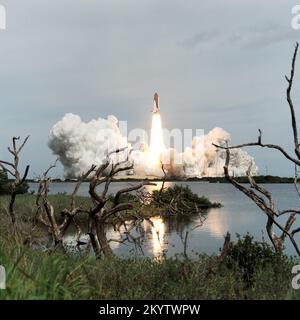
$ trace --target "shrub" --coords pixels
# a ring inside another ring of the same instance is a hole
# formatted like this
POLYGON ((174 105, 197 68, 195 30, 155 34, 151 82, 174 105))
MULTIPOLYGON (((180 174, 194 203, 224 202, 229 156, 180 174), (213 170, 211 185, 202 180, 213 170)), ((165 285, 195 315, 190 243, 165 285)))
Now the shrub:
POLYGON ((274 266, 278 265, 288 259, 285 255, 281 255, 275 252, 275 250, 271 246, 266 243, 262 243, 254 240, 253 236, 248 234, 243 237, 237 234, 238 241, 234 243, 230 242, 228 251, 225 260, 226 266, 230 268, 238 268, 241 272, 242 277, 244 281, 247 285, 251 285, 253 282, 253 278, 256 271, 260 268, 264 268, 271 263, 274 266))
POLYGON ((3 194, 8 194, 10 193, 9 186, 9 182, 8 177, 6 172, 0 171, 0 195, 3 194))
POLYGON ((168 204, 173 200, 171 199, 175 199, 179 205, 182 204, 184 208, 185 203, 187 206, 194 207, 195 205, 200 209, 205 209, 212 208, 221 207, 221 203, 213 203, 203 196, 199 196, 191 190, 188 186, 175 185, 172 187, 166 188, 161 192, 157 190, 153 191, 153 201, 168 204))
MULTIPOLYGON (((7 173, 3 171, 0 171, 0 195, 9 195, 11 192, 11 182, 9 181, 7 173)), ((25 181, 17 190, 17 193, 20 194, 24 194, 28 192, 29 186, 25 181)))

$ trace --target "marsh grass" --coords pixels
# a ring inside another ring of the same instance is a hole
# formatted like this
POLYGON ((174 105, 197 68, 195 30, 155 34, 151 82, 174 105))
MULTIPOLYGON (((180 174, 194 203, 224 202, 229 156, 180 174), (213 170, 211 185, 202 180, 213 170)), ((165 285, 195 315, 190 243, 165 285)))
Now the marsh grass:
MULTIPOLYGON (((34 215, 36 211, 36 207, 35 203, 36 199, 36 195, 28 194, 20 195, 16 198, 15 206, 15 210, 19 221, 27 222, 31 220, 34 215)), ((58 194, 56 195, 49 195, 49 199, 54 208, 55 215, 59 219, 61 216, 61 212, 66 208, 70 208, 71 196, 62 194, 58 194)), ((92 204, 91 199, 87 197, 80 196, 76 196, 76 204, 83 207, 88 209, 92 204)), ((9 196, 0 196, 0 213, 8 214, 8 210, 7 210, 9 202, 9 196)), ((85 218, 79 215, 80 220, 85 218)))
MULTIPOLYGON (((18 195, 15 205, 15 210, 20 221, 27 222, 31 220, 34 215, 36 211, 36 207, 35 203, 36 199, 36 195, 28 194, 18 195)), ((66 208, 70 207, 71 198, 69 195, 61 194, 54 195, 49 195, 49 199, 54 208, 56 218, 60 219, 62 211, 66 208)), ((162 209, 157 208, 150 204, 147 206, 143 207, 143 211, 141 213, 143 217, 148 218, 152 216, 156 216, 162 212, 162 209)), ((91 198, 82 196, 75 196, 76 206, 80 206, 83 208, 88 209, 93 206, 91 198)), ((9 196, 0 196, 0 214, 4 214, 8 215, 9 196)), ((77 219, 82 222, 86 222, 87 218, 86 214, 78 214, 77 219)), ((127 216, 130 218, 130 213, 124 213, 125 220, 127 216)), ((136 202, 132 201, 135 209, 138 206, 136 202)), ((125 197, 124 201, 128 201, 125 197)), ((107 203, 110 205, 110 202, 107 203)))
POLYGON ((286 273, 290 270, 290 265, 286 265, 281 273, 275 272, 271 265, 256 270, 252 287, 246 287, 237 269, 232 269, 222 266, 218 270, 214 270, 218 257, 201 255, 197 259, 191 260, 181 257, 164 260, 160 262, 145 258, 112 258, 99 260, 89 257, 68 257, 58 254, 49 255, 39 252, 33 252, 23 248, 16 248, 8 252, 1 247, 0 251, 1 261, 7 268, 7 290, 0 292, 0 299, 300 299, 299 292, 292 290, 290 283, 290 275, 286 273))
MULTIPOLYGON (((253 239, 238 242, 233 248, 230 261, 226 260, 220 264, 220 257, 216 255, 211 256, 198 254, 192 260, 180 254, 173 258, 167 258, 159 261, 147 258, 133 256, 125 258, 114 257, 96 260, 93 256, 86 254, 70 255, 57 252, 45 252, 30 248, 23 243, 28 234, 30 219, 35 212, 34 202, 36 197, 29 195, 22 195, 17 198, 16 209, 21 228, 17 231, 12 229, 9 217, 6 212, 6 208, 8 201, 7 197, 0 197, 0 264, 6 267, 7 275, 7 290, 0 290, 0 299, 300 299, 300 290, 296 291, 292 289, 291 284, 292 277, 291 270, 293 265, 297 263, 294 259, 261 253, 253 239), (246 255, 247 260, 247 252, 258 252, 259 258, 262 263, 256 263, 255 269, 251 269, 251 283, 245 276, 245 265, 249 266, 241 255, 246 255)), ((50 197, 58 213, 69 204, 70 198, 65 195, 56 195, 50 197)), ((84 197, 77 197, 77 201, 83 205, 89 206, 89 199, 84 197)))
POLYGON ((292 289, 291 284, 292 275, 291 268, 295 263, 294 259, 276 258, 276 267, 274 267, 275 260, 270 260, 266 263, 257 265, 252 278, 251 285, 243 278, 243 271, 238 262, 236 264, 220 263, 219 256, 198 255, 192 260, 181 255, 159 261, 148 258, 138 257, 133 257, 124 258, 114 257, 96 260, 92 255, 69 255, 58 253, 49 253, 33 250, 15 241, 13 234, 9 240, 0 233, 0 264, 5 266, 7 273, 7 290, 0 290, 0 299, 300 299, 300 292, 292 289))

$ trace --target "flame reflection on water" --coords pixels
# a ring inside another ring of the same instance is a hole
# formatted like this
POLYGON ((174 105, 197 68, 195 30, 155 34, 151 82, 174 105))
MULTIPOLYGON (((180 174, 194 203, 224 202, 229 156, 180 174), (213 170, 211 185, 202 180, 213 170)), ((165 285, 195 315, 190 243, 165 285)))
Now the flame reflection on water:
POLYGON ((144 221, 144 228, 150 248, 149 248, 154 257, 158 258, 163 256, 164 252, 168 249, 168 245, 166 241, 166 225, 162 218, 157 216, 158 217, 152 217, 149 221, 147 220, 144 221))
MULTIPOLYGON (((152 183, 155 183, 155 185, 145 185, 144 187, 147 192, 151 193, 156 190, 157 191, 161 189, 163 182, 161 181, 156 181, 152 183)), ((174 185, 174 183, 170 182, 165 182, 164 187, 167 188, 168 188, 174 185)))
POLYGON ((225 213, 218 209, 210 209, 208 213, 207 218, 204 223, 203 226, 203 230, 207 231, 212 237, 217 238, 223 238, 229 229, 229 223, 227 215, 223 214, 225 213))

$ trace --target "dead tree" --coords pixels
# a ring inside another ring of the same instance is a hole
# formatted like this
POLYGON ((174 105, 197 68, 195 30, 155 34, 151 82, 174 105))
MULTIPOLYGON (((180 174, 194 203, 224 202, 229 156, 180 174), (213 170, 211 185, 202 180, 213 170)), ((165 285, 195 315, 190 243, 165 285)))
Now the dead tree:
POLYGON ((298 255, 300 256, 300 250, 294 236, 300 231, 300 227, 295 227, 296 218, 300 213, 300 207, 281 211, 277 209, 272 194, 265 188, 259 186, 251 175, 251 167, 248 169, 247 174, 250 185, 250 188, 238 182, 235 178, 231 176, 229 171, 230 157, 230 150, 256 146, 257 147, 272 149, 279 151, 284 157, 295 165, 295 186, 299 196, 300 196, 297 184, 297 169, 300 165, 300 149, 297 125, 294 106, 291 94, 293 86, 293 82, 295 73, 295 66, 299 44, 296 43, 291 66, 290 76, 284 76, 288 83, 288 86, 286 92, 286 96, 290 111, 293 136, 294 151, 295 155, 293 155, 288 152, 281 146, 274 144, 267 144, 262 142, 262 132, 259 128, 259 133, 257 141, 233 146, 222 146, 214 144, 217 148, 226 150, 226 159, 224 169, 225 176, 231 184, 242 192, 249 198, 266 214, 267 218, 266 231, 276 251, 281 253, 283 251, 286 238, 290 240, 298 255), (283 218, 286 217, 285 223, 283 224, 279 222, 279 218, 283 218))
POLYGON ((0 168, 5 172, 11 175, 14 179, 10 186, 10 192, 11 196, 8 209, 13 225, 15 225, 16 221, 16 215, 14 207, 17 194, 20 189, 25 182, 29 171, 29 165, 27 165, 23 174, 23 176, 20 172, 19 165, 20 157, 20 153, 28 140, 30 136, 27 136, 19 147, 16 142, 19 141, 21 137, 12 137, 12 147, 8 147, 9 153, 14 157, 12 162, 0 160, 0 168))
POLYGON ((127 171, 132 169, 134 165, 129 162, 128 157, 123 161, 112 163, 110 156, 115 153, 119 153, 125 150, 123 149, 119 149, 109 154, 102 165, 97 168, 95 174, 92 176, 89 187, 89 193, 93 201, 94 206, 88 212, 89 215, 88 232, 92 246, 97 257, 99 257, 102 253, 106 256, 112 255, 112 250, 109 243, 114 240, 106 238, 106 229, 111 219, 117 220, 119 225, 124 225, 126 236, 121 242, 128 240, 133 240, 133 237, 130 237, 130 231, 132 227, 128 230, 124 213, 128 213, 129 209, 131 213, 129 218, 135 220, 133 226, 138 224, 143 221, 140 210, 133 211, 133 205, 128 201, 122 202, 121 199, 124 195, 140 189, 146 185, 153 185, 152 183, 144 182, 119 190, 114 196, 112 200, 108 197, 109 187, 114 178, 118 173, 127 171), (103 191, 100 193, 96 192, 99 185, 103 185, 103 191), (108 174, 104 176, 105 170, 108 170, 108 174))
POLYGON ((51 165, 45 172, 40 180, 38 191, 36 199, 36 205, 37 209, 33 224, 35 226, 40 222, 47 227, 49 231, 53 238, 55 248, 63 248, 63 239, 71 223, 73 223, 77 230, 77 242, 80 242, 81 229, 75 218, 77 214, 82 212, 86 212, 86 209, 80 206, 76 206, 76 196, 81 185, 95 169, 95 166, 91 166, 91 168, 80 176, 71 195, 70 207, 65 209, 60 213, 61 217, 55 214, 54 208, 49 199, 49 188, 51 184, 51 178, 48 177, 48 173, 56 166, 56 161, 55 164, 51 165))
POLYGON ((128 201, 122 202, 122 196, 130 192, 141 189, 145 185, 150 183, 145 182, 119 190, 112 198, 108 193, 109 187, 114 178, 118 173, 133 169, 133 165, 129 162, 128 157, 123 161, 119 161, 115 165, 109 157, 113 154, 122 152, 125 149, 120 149, 113 152, 109 153, 103 163, 97 168, 94 164, 84 173, 79 178, 71 195, 70 207, 65 209, 61 213, 62 220, 54 211, 54 208, 49 199, 49 188, 52 180, 47 176, 49 172, 55 165, 50 166, 48 170, 44 173, 40 181, 36 202, 37 208, 35 221, 39 221, 48 228, 53 238, 55 248, 64 248, 63 240, 67 230, 71 224, 75 225, 77 232, 77 243, 79 243, 82 232, 79 224, 76 220, 77 214, 82 213, 87 214, 88 220, 88 234, 90 239, 90 243, 97 258, 103 255, 108 256, 113 254, 110 245, 111 241, 123 242, 128 241, 134 242, 135 238, 131 236, 130 232, 132 228, 138 226, 143 220, 138 207, 135 211, 132 204, 128 201), (91 208, 84 208, 76 205, 76 196, 81 185, 85 180, 89 180, 89 192, 93 204, 91 208), (122 225, 125 230, 125 237, 121 240, 107 239, 107 225, 111 223, 114 218, 114 224, 119 231, 122 225), (98 194, 97 187, 103 185, 103 191, 98 194), (126 222, 128 219, 133 220, 129 228, 126 222), (127 212, 126 218, 122 215, 127 212), (105 173, 108 169, 108 174, 105 173))

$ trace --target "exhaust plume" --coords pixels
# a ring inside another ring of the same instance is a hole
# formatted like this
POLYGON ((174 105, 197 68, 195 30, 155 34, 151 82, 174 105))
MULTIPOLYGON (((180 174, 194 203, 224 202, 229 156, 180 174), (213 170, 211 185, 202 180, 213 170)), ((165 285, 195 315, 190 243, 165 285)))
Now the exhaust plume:
MULTIPOLYGON (((127 150, 130 151, 130 159, 134 164, 134 171, 126 173, 141 176, 153 176, 162 177, 163 173, 161 167, 162 162, 169 176, 183 178, 188 177, 223 176, 223 167, 225 163, 225 152, 222 150, 217 150, 211 143, 223 145, 230 141, 230 134, 221 128, 215 128, 207 134, 203 136, 195 136, 192 141, 192 145, 180 153, 176 150, 163 148, 160 157, 159 161, 157 161, 157 154, 154 155, 156 163, 153 163, 153 152, 146 142, 142 143, 138 150, 133 149, 128 142, 126 137, 122 136, 118 126, 118 121, 116 117, 110 116, 106 119, 100 118, 86 122, 82 121, 78 115, 71 114, 67 114, 59 122, 54 125, 50 131, 48 145, 55 155, 57 155, 64 168, 64 173, 66 177, 77 177, 83 172, 88 170, 92 164, 98 165, 102 163, 106 157, 107 153, 127 146, 127 150)), ((252 175, 259 174, 253 158, 247 152, 238 149, 231 151, 231 160, 229 170, 236 176, 244 176, 250 166, 252 175)), ((118 155, 120 158, 112 160, 124 160, 128 152, 118 155)), ((157 113, 152 116, 158 116, 157 113)))

